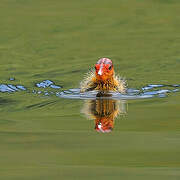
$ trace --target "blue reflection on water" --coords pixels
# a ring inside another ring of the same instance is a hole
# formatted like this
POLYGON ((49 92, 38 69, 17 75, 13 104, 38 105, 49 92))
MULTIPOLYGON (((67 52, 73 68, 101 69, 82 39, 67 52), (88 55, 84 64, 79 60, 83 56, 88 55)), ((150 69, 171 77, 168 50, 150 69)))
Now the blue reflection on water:
MULTIPOLYGON (((53 81, 49 80, 42 80, 44 81, 35 84, 36 88, 30 91, 30 90, 27 92, 31 92, 34 94, 41 94, 45 96, 55 95, 55 96, 63 98, 78 99, 95 99, 99 98, 110 99, 140 99, 144 98, 161 97, 166 97, 168 93, 174 93, 179 91, 180 89, 180 85, 178 84, 170 85, 154 84, 150 84, 139 89, 131 88, 127 89, 127 90, 126 94, 122 94, 118 92, 114 92, 102 93, 99 96, 99 91, 91 91, 82 93, 81 94, 80 89, 72 89, 61 91, 56 91, 61 88, 63 88, 60 86, 55 84, 53 81), (50 90, 53 89, 53 91, 50 90)), ((4 84, 0 84, 0 92, 6 93, 5 92, 11 93, 19 91, 27 91, 28 88, 27 88, 22 85, 4 84)), ((14 81, 15 79, 16 78, 11 78, 8 80, 14 81)))
POLYGON ((15 85, 7 84, 9 85, 5 84, 0 84, 0 92, 9 92, 9 93, 18 91, 22 90, 20 91, 25 91, 26 89, 24 86, 20 85, 15 85))
POLYGON ((37 87, 41 88, 45 88, 50 87, 56 89, 60 89, 61 87, 54 84, 54 82, 49 80, 45 80, 41 82, 36 84, 37 87))

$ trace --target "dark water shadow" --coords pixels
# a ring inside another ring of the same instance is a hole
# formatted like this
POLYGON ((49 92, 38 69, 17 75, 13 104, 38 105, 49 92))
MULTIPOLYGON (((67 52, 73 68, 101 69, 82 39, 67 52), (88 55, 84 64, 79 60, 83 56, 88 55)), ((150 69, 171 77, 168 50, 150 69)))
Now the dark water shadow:
POLYGON ((54 104, 58 101, 52 101, 48 102, 50 101, 44 101, 46 102, 38 103, 26 106, 25 109, 35 109, 44 107, 51 104, 54 104))
POLYGON ((16 102, 16 101, 13 100, 0 97, 0 106, 3 106, 12 104, 16 102))

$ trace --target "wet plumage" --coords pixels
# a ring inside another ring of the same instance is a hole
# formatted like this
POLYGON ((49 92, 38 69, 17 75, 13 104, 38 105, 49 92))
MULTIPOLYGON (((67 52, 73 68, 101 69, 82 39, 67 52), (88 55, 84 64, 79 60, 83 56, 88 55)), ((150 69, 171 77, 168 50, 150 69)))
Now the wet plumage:
POLYGON ((122 78, 119 77, 115 75, 114 68, 114 67, 111 60, 107 58, 102 58, 96 63, 95 68, 96 69, 88 73, 87 74, 85 78, 81 83, 80 85, 81 89, 81 92, 91 91, 92 90, 107 91, 114 91, 122 93, 125 93, 126 91, 126 81, 122 78))

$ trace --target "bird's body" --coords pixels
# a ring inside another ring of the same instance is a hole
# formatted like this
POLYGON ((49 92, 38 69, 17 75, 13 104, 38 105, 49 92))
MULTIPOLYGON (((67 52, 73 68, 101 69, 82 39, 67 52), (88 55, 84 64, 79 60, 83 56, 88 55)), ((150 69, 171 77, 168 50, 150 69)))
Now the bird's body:
POLYGON ((101 92, 116 91, 116 92, 125 93, 126 91, 126 81, 123 79, 115 75, 114 70, 114 68, 111 60, 107 58, 103 58, 99 60, 95 66, 95 71, 89 72, 85 78, 81 83, 80 85, 81 87, 81 92, 84 92, 93 90, 97 90, 101 92))

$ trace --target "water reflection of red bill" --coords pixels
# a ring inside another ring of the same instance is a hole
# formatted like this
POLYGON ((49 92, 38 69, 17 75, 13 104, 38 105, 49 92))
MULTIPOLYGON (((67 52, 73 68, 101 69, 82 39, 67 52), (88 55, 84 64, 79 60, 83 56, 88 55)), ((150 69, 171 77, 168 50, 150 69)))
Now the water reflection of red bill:
POLYGON ((114 119, 103 117, 104 118, 99 118, 95 119, 95 130, 99 132, 107 133, 112 131, 114 126, 114 119))

